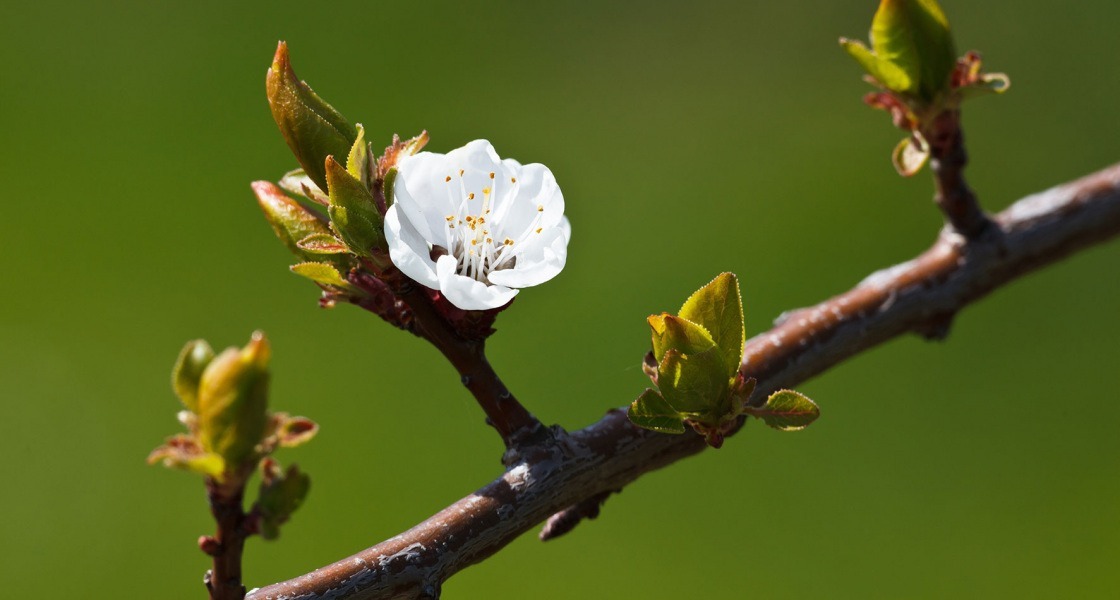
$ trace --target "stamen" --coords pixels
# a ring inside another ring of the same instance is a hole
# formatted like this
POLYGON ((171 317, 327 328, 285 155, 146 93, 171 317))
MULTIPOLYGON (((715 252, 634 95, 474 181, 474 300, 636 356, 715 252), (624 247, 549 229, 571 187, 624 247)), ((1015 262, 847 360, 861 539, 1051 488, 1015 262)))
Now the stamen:
POLYGON ((451 177, 449 174, 445 179, 445 182, 450 182, 452 178, 451 177))

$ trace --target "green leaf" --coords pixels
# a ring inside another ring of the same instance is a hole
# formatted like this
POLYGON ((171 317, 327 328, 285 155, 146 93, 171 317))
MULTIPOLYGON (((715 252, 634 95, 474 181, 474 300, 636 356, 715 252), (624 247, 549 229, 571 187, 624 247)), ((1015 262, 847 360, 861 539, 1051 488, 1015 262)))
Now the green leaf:
POLYGON ((286 42, 280 42, 278 46, 266 78, 266 91, 272 115, 293 154, 311 179, 322 189, 327 189, 324 161, 327 156, 347 157, 358 136, 357 130, 329 104, 322 100, 306 83, 299 80, 291 66, 286 42))
POLYGON ((376 207, 375 201, 368 188, 359 180, 355 178, 332 157, 328 157, 325 164, 329 190, 330 204, 328 211, 334 227, 353 253, 363 256, 370 256, 372 248, 386 249, 382 218, 376 207))
POLYGON ((257 444, 261 442, 268 424, 267 407, 268 381, 269 377, 267 366, 271 351, 266 338, 259 332, 255 332, 250 342, 243 349, 229 348, 212 360, 202 375, 198 393, 198 434, 202 450, 220 455, 228 467, 236 470, 252 455, 257 444))
POLYGON ((727 372, 726 377, 734 376, 739 367, 742 359, 745 337, 743 309, 737 278, 734 274, 724 272, 694 293, 684 304, 679 313, 680 317, 699 325, 710 333, 711 338, 720 349, 727 372))
POLYGON ((320 255, 343 254, 349 252, 347 246, 341 241, 332 235, 327 233, 317 233, 308 236, 298 241, 297 246, 308 253, 320 255))
POLYGON ((319 427, 315 422, 305 417, 289 417, 285 415, 276 432, 278 442, 281 447, 294 447, 299 446, 308 442, 317 434, 319 427))
POLYGON ((264 539, 271 540, 278 537, 280 528, 303 503, 309 490, 310 480, 308 476, 300 471, 297 465, 292 465, 286 472, 282 472, 278 463, 269 457, 261 463, 262 479, 256 509, 261 518, 261 534, 264 539))
POLYGON ((673 348, 667 351, 658 368, 658 386, 665 399, 674 410, 698 421, 708 423, 718 423, 729 409, 730 387, 723 358, 716 346, 706 351, 686 356, 673 348))
POLYGON ((172 387, 187 409, 193 413, 198 413, 198 390, 200 381, 205 368, 213 359, 215 355, 208 343, 204 340, 194 340, 189 342, 184 346, 179 355, 172 372, 172 387))
POLYGON ((640 427, 651 430, 665 433, 680 434, 685 433, 685 427, 682 416, 668 404, 664 398, 656 391, 651 389, 646 389, 631 405, 627 414, 631 422, 640 427))
POLYGON ((315 257, 299 246, 298 242, 310 236, 321 235, 330 235, 330 229, 321 215, 290 198, 276 185, 266 181, 252 182, 252 188, 257 197, 260 206, 273 230, 282 243, 296 256, 307 261, 315 257))
POLYGON ((318 262, 306 262, 293 265, 289 268, 292 272, 321 284, 347 289, 351 289, 351 284, 343 278, 337 269, 332 265, 328 263, 318 262))
POLYGON ((892 163, 899 174, 905 177, 909 177, 919 172, 930 158, 930 148, 920 137, 908 136, 899 142, 892 153, 892 163))
POLYGON ((278 182, 279 187, 291 194, 303 197, 324 207, 329 205, 329 198, 306 174, 302 168, 287 172, 278 182))
POLYGON ((204 451, 196 438, 185 434, 179 434, 170 438, 162 445, 158 447, 149 454, 147 461, 150 464, 162 463, 165 467, 185 470, 219 479, 225 470, 225 463, 220 455, 204 451))
POLYGON ((701 326, 688 320, 665 313, 659 315, 652 315, 646 319, 652 330, 652 343, 655 360, 660 361, 669 349, 675 349, 684 354, 694 354, 708 350, 716 345, 708 331, 701 326))
POLYGON ((807 397, 795 391, 789 390, 779 390, 771 395, 764 406, 759 408, 747 407, 747 413, 763 420, 768 426, 784 431, 797 431, 805 428, 819 417, 819 408, 807 397))
POLYGON ((365 133, 362 125, 358 123, 357 127, 358 135, 347 157, 346 166, 348 173, 353 177, 358 180, 368 189, 369 182, 371 155, 369 151, 369 146, 365 139, 365 133))
POLYGON ((860 41, 841 38, 840 43, 845 50, 863 67, 865 71, 883 86, 892 91, 902 91, 910 88, 912 84, 911 78, 902 70, 893 64, 883 60, 874 54, 860 41))
POLYGON ((915 95, 925 101, 931 101, 939 94, 948 90, 950 77, 956 63, 956 55, 947 19, 936 0, 881 0, 880 5, 873 19, 870 36, 874 53, 880 60, 896 65, 908 78, 907 85, 896 88, 885 81, 881 82, 893 91, 915 95))

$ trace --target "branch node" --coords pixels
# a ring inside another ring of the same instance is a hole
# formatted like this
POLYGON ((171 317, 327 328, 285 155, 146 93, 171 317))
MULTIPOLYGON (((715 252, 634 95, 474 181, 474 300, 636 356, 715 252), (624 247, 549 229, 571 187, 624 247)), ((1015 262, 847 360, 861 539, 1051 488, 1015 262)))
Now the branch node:
POLYGON ((552 515, 543 527, 538 536, 541 541, 550 541, 571 532, 583 519, 592 520, 599 517, 601 506, 612 493, 620 493, 621 489, 610 490, 597 494, 552 515))
POLYGON ((945 340, 949 335, 953 321, 955 317, 955 313, 950 312, 933 316, 927 322, 916 325, 914 329, 916 333, 920 335, 927 340, 939 342, 945 340))

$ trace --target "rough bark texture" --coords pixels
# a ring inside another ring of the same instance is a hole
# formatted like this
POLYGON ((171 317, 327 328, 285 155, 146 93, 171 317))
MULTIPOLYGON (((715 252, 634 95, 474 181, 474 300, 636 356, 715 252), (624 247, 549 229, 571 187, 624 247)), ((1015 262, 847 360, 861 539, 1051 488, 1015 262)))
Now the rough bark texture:
MULTIPOLYGON (((957 311, 1012 279, 1120 233, 1120 164, 1078 180, 1031 196, 992 217, 993 225, 969 241, 948 227, 929 250, 913 260, 871 275, 851 290, 818 305, 784 314, 774 328, 747 341, 742 369, 758 380, 755 401, 775 390, 799 384, 851 356, 901 334, 913 331, 932 338, 944 337, 957 311)), ((694 434, 678 436, 657 434, 632 427, 622 410, 613 410, 597 423, 570 434, 555 429, 550 440, 509 456, 511 466, 500 478, 402 534, 312 573, 250 592, 249 599, 309 599, 437 598, 442 582, 462 569, 485 559, 551 515, 622 488, 641 475, 703 450, 704 442, 694 434)))

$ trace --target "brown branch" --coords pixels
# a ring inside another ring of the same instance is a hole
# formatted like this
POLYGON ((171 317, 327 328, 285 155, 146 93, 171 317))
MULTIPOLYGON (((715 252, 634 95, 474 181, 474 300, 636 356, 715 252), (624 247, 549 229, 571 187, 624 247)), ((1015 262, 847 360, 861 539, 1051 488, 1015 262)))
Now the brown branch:
POLYGON ((982 235, 991 222, 981 209, 977 200, 964 178, 963 171, 968 162, 963 133, 960 126, 960 114, 957 109, 940 113, 933 121, 926 133, 931 152, 931 167, 935 182, 935 201, 952 227, 967 238, 972 239, 982 235))
POLYGON ((211 600, 242 600, 246 592, 242 579, 241 561, 245 539, 250 533, 246 527, 247 517, 243 508, 244 480, 233 486, 224 486, 207 477, 207 493, 211 511, 217 525, 217 533, 214 537, 205 536, 199 540, 200 548, 213 558, 212 569, 206 573, 204 582, 209 592, 211 600))
MULTIPOLYGON (((471 393, 486 415, 488 423, 497 430, 509 451, 504 458, 507 465, 517 461, 516 449, 547 436, 548 430, 513 396, 489 363, 485 355, 485 336, 496 311, 477 313, 480 318, 476 324, 469 321, 473 313, 454 308, 444 301, 444 310, 454 311, 462 330, 483 329, 466 336, 450 322, 447 315, 441 313, 429 293, 394 269, 380 273, 380 279, 358 270, 350 274, 350 281, 365 291, 367 296, 353 299, 355 304, 380 316, 387 321, 427 340, 445 356, 456 370, 462 383, 471 393)), ((381 271, 376 265, 368 264, 370 271, 381 271)))
MULTIPOLYGON (((943 231, 931 249, 913 260, 871 275, 850 291, 813 307, 789 313, 772 329, 747 341, 743 369, 758 380, 756 399, 804 381, 851 356, 910 330, 936 338, 944 334, 953 315, 961 308, 1019 276, 1056 261, 1073 252, 1120 234, 1120 164, 1076 181, 1024 199, 997 215, 982 236, 968 243, 950 228, 943 231)), ((613 410, 599 422, 569 435, 559 431, 552 440, 524 450, 520 461, 500 478, 402 534, 312 573, 249 593, 249 599, 316 599, 437 598, 442 582, 462 569, 485 559, 552 514, 623 487, 643 474, 701 451, 705 446, 699 435, 659 435, 631 426, 622 410, 613 410)))

